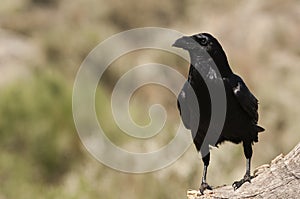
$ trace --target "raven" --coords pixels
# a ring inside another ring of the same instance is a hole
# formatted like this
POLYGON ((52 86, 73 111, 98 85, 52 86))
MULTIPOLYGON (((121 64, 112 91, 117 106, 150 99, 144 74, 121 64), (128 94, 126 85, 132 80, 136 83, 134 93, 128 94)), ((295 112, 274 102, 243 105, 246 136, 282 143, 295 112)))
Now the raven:
POLYGON ((251 182, 250 168, 252 153, 252 144, 258 141, 258 133, 265 129, 257 125, 258 119, 258 100, 249 90, 241 77, 233 73, 230 67, 225 53, 218 40, 208 33, 200 33, 190 36, 184 36, 176 40, 173 46, 187 50, 191 59, 188 78, 178 96, 177 103, 181 118, 185 127, 191 130, 193 137, 193 141, 197 149, 201 154, 204 165, 202 181, 199 189, 202 194, 205 189, 212 189, 206 182, 207 169, 210 161, 209 145, 216 146, 225 141, 230 141, 236 144, 243 142, 244 154, 246 158, 246 172, 243 178, 239 181, 235 181, 232 185, 235 191, 246 182, 251 182), (213 143, 209 142, 207 143, 203 141, 207 135, 207 131, 211 121, 212 111, 212 101, 210 94, 209 87, 215 88, 218 83, 222 83, 225 95, 225 113, 224 122, 220 133, 216 132, 217 138, 213 143), (196 97, 196 105, 191 98, 192 91, 196 97), (196 110, 195 105, 199 107, 198 112, 196 110), (198 113, 201 117, 195 117, 198 113))

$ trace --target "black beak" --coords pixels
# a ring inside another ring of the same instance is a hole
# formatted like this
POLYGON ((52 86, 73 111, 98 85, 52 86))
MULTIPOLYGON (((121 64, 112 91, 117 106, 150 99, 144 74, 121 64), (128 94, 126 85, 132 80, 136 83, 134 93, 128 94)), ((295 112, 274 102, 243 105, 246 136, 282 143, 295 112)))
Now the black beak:
POLYGON ((195 40, 188 36, 184 36, 176 40, 174 44, 171 46, 181 48, 188 50, 188 49, 192 49, 197 46, 197 42, 195 40))
POLYGON ((189 37, 185 36, 182 37, 176 40, 174 44, 171 46, 175 47, 182 48, 187 45, 189 37))

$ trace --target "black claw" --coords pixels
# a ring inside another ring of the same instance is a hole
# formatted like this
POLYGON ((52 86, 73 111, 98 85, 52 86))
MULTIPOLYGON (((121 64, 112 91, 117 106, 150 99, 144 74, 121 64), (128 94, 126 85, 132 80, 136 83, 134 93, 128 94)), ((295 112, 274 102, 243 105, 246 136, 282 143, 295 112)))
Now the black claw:
POLYGON ((232 185, 232 186, 234 189, 234 191, 238 189, 240 187, 246 182, 252 183, 251 182, 251 176, 247 174, 244 176, 244 178, 239 181, 235 181, 232 185))
POLYGON ((206 190, 212 190, 212 187, 206 183, 202 183, 199 189, 200 192, 203 196, 204 190, 208 189, 206 190))

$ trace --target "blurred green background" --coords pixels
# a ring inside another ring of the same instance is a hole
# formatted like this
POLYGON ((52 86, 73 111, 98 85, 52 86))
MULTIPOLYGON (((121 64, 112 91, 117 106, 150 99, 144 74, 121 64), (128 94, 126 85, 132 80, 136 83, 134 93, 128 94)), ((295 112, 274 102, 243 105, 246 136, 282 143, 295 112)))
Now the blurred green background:
MULTIPOLYGON (((99 43, 113 34, 136 27, 154 26, 175 29, 187 35, 205 31, 212 33, 218 38, 226 52, 233 70, 242 76, 260 101, 260 124, 267 130, 259 136, 260 142, 254 146, 253 168, 268 162, 278 154, 290 151, 300 141, 300 108, 298 104, 300 97, 300 38, 300 5, 297 0, 251 1, 230 0, 226 1, 183 0, 179 1, 169 0, 122 1, 116 0, 2 0, 0 6, 0 191, 0 199, 17 198, 29 199, 34 198, 137 198, 185 198, 186 190, 190 188, 198 188, 202 172, 202 163, 193 145, 175 164, 157 172, 136 175, 123 173, 110 169, 93 159, 81 144, 74 125, 72 115, 72 88, 76 73, 85 56, 99 43)), ((165 52, 146 50, 144 51, 131 53, 114 62, 99 85, 96 98, 97 112, 108 137, 115 143, 129 150, 148 151, 159 148, 172 139, 180 121, 178 115, 175 96, 165 89, 155 86, 146 86, 134 95, 131 106, 132 115, 137 123, 144 125, 148 123, 147 107, 155 102, 163 104, 169 114, 166 125, 161 134, 150 140, 137 141, 123 134, 113 121, 110 108, 110 95, 116 80, 131 67, 141 63, 156 62, 168 64, 186 76, 189 64, 165 52)), ((245 160, 241 146, 226 143, 212 151, 211 164, 208 175, 208 182, 214 186, 231 183, 244 174, 245 160)))

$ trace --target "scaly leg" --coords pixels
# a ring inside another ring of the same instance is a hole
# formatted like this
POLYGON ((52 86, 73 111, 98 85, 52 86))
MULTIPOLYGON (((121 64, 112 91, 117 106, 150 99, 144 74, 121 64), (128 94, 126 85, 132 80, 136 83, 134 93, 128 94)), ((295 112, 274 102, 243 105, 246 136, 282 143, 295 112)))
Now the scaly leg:
POLYGON ((235 181, 232 185, 234 189, 235 190, 236 190, 240 187, 246 182, 252 183, 251 182, 251 175, 250 171, 251 165, 252 149, 251 143, 244 143, 243 141, 244 153, 246 157, 246 172, 243 178, 239 181, 235 181))
POLYGON ((201 194, 203 194, 204 190, 208 189, 211 190, 213 189, 207 184, 206 179, 207 173, 207 169, 209 164, 210 158, 210 153, 207 154, 207 155, 202 158, 202 160, 204 164, 203 175, 200 188, 199 189, 201 194))

